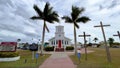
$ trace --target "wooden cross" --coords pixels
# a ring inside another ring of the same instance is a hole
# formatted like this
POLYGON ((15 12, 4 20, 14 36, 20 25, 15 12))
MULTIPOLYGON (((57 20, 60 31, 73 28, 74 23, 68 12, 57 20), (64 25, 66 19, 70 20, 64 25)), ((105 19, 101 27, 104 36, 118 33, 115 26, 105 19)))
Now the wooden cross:
POLYGON ((84 37, 84 41, 85 53, 85 60, 87 60, 87 50, 86 41, 86 37, 91 36, 92 35, 86 35, 84 31, 83 34, 84 35, 79 35, 79 37, 84 37))
POLYGON ((104 28, 102 27, 106 27, 111 25, 103 25, 101 21, 100 23, 101 24, 93 27, 101 27, 101 28, 103 35, 104 40, 106 49, 107 57, 108 62, 111 62, 111 58, 109 50, 109 47, 107 45, 106 36, 105 35, 104 28))
POLYGON ((112 36, 118 36, 120 40, 120 35, 119 31, 116 32, 119 34, 115 35, 112 36))

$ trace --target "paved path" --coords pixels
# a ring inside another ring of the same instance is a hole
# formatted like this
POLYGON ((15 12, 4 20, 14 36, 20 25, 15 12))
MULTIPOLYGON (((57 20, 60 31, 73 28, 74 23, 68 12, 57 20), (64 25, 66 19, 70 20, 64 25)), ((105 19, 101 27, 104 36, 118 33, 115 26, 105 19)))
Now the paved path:
POLYGON ((41 66, 38 68, 75 68, 75 66, 72 61, 65 52, 54 52, 41 66))

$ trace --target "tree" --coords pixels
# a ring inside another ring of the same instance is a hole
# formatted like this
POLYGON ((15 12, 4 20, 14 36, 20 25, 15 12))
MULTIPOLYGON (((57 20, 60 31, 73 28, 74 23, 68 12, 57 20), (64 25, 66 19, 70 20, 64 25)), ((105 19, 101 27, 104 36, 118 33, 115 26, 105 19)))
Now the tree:
POLYGON ((96 37, 92 40, 95 41, 95 44, 98 40, 98 38, 96 37))
POLYGON ((33 7, 34 9, 38 15, 36 16, 31 17, 32 20, 43 20, 44 21, 42 33, 42 43, 41 50, 41 54, 43 54, 43 47, 45 34, 45 28, 49 33, 49 30, 47 26, 46 22, 53 23, 55 22, 53 21, 59 22, 58 16, 57 12, 52 10, 54 8, 49 6, 51 5, 47 2, 45 6, 43 11, 40 10, 37 5, 33 5, 35 6, 33 7))
POLYGON ((21 40, 22 39, 17 39, 17 42, 20 42, 21 40))
POLYGON ((114 39, 113 38, 109 38, 108 41, 108 42, 110 45, 111 48, 114 41, 114 39))
POLYGON ((77 46, 76 43, 77 45, 76 32, 76 28, 79 28, 79 25, 77 23, 81 22, 85 23, 90 20, 88 17, 84 16, 80 17, 79 14, 80 16, 85 9, 84 8, 80 8, 75 6, 72 6, 72 8, 71 17, 67 16, 63 16, 62 19, 65 19, 65 22, 68 23, 69 23, 73 24, 74 30, 74 37, 75 51, 75 56, 77 53, 77 46))
POLYGON ((23 49, 26 50, 27 50, 27 48, 29 45, 29 43, 27 42, 23 45, 23 49))
POLYGON ((21 40, 22 39, 17 39, 17 48, 20 48, 19 43, 21 40))

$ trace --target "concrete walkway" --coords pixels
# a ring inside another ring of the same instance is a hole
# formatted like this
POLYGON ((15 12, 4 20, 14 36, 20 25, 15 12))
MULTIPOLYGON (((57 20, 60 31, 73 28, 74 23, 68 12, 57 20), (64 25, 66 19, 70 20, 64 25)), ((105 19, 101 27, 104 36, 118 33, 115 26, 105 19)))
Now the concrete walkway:
POLYGON ((54 52, 41 66, 38 67, 41 68, 75 68, 76 67, 73 63, 72 61, 65 52, 54 52))

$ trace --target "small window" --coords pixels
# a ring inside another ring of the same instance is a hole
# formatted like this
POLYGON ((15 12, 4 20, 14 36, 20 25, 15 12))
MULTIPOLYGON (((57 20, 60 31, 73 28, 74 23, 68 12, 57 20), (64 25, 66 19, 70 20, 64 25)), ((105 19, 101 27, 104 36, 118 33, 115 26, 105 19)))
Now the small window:
POLYGON ((56 44, 58 44, 58 41, 56 39, 56 44))
POLYGON ((66 42, 65 40, 65 44, 66 46, 66 42))
POLYGON ((55 42, 54 40, 54 44, 55 46, 55 42))
POLYGON ((64 40, 62 40, 62 44, 64 44, 64 40))
POLYGON ((51 41, 52 46, 53 45, 53 41, 51 41))

